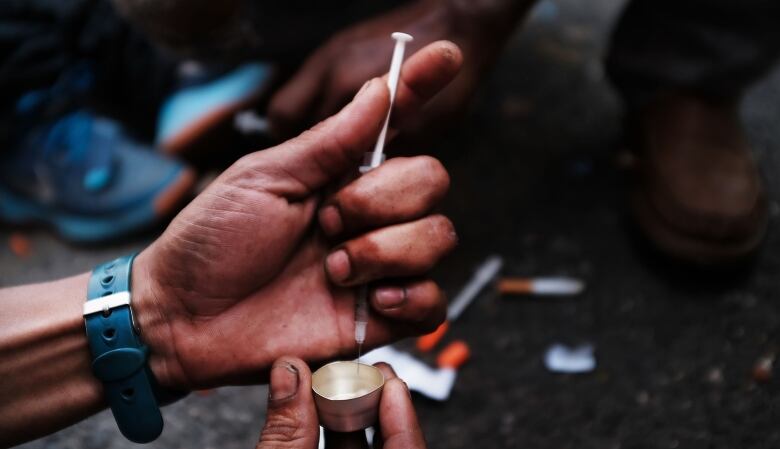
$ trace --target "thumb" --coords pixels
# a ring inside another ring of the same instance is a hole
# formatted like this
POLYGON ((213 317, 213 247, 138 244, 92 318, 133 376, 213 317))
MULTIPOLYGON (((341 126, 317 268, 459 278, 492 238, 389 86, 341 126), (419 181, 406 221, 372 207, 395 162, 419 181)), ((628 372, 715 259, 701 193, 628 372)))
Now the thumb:
POLYGON ((331 182, 341 178, 359 165, 365 152, 371 149, 380 131, 389 106, 389 92, 383 80, 376 78, 367 82, 353 100, 338 113, 297 137, 275 147, 248 156, 250 165, 257 167, 256 172, 285 175, 274 177, 283 179, 269 186, 272 193, 287 197, 303 197, 331 182))
POLYGON ((283 448, 288 449, 314 449, 318 448, 319 432, 318 419, 311 391, 311 374, 307 365, 300 359, 289 357, 284 357, 277 360, 271 367, 268 406, 266 421, 256 448, 261 449, 283 448))
MULTIPOLYGON (((384 79, 375 78, 366 83, 351 102, 338 113, 297 137, 273 148, 251 154, 241 159, 249 170, 267 177, 266 191, 290 199, 302 199, 330 182, 340 179, 358 166, 366 152, 373 148, 389 108, 389 93, 384 79)), ((450 42, 441 41, 432 43, 415 53, 403 64, 393 111, 394 116, 412 120, 422 107, 455 77, 463 60, 459 48, 450 42)))

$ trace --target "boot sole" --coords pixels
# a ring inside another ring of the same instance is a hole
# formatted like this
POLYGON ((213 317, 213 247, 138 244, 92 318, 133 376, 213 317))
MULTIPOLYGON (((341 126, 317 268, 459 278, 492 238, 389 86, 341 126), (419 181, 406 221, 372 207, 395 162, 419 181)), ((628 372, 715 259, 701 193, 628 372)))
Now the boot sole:
POLYGON ((768 227, 768 215, 763 213, 755 233, 743 239, 726 241, 700 238, 687 234, 667 221, 653 206, 640 189, 635 189, 631 194, 630 203, 635 222, 639 228, 656 248, 666 255, 686 264, 691 264, 704 268, 716 268, 740 265, 747 262, 751 257, 755 255, 766 235, 768 227))

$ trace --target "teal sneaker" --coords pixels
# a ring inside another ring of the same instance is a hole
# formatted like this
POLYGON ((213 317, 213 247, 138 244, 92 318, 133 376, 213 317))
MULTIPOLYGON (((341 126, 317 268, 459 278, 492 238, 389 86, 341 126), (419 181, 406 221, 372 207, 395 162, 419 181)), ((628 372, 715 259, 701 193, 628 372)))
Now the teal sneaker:
POLYGON ((194 146, 208 133, 233 119, 236 113, 255 104, 267 90, 272 78, 273 71, 271 65, 249 62, 217 77, 196 76, 189 80, 185 80, 185 85, 164 100, 158 118, 156 145, 166 154, 179 154, 188 152, 194 146))
POLYGON ((13 149, 0 154, 0 220, 13 224, 42 223, 51 226, 67 240, 88 243, 106 241, 149 227, 171 212, 190 191, 195 181, 194 172, 178 162, 153 151, 150 147, 135 142, 114 122, 82 110, 70 113, 48 123, 30 126, 21 138, 15 140, 13 149))

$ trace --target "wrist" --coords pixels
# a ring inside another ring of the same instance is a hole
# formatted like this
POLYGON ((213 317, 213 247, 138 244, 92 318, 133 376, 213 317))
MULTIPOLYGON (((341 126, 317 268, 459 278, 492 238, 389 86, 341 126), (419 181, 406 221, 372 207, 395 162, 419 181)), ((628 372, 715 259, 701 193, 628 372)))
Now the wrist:
POLYGON ((149 349, 149 356, 148 363, 157 381, 163 388, 186 389, 176 353, 170 321, 172 314, 167 309, 169 302, 165 296, 163 290, 153 275, 153 252, 152 248, 147 248, 136 257, 133 263, 131 280, 132 310, 135 323, 141 339, 149 349))

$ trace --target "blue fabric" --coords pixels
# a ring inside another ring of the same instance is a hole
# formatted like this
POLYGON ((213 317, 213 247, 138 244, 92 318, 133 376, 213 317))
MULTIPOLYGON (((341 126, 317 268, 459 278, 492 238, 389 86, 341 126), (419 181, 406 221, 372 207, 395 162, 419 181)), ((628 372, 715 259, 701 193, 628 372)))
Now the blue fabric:
POLYGON ((151 147, 135 142, 114 122, 82 110, 70 113, 52 122, 33 125, 0 160, 0 219, 13 223, 40 222, 52 225, 65 237, 73 241, 90 242, 104 240, 145 227, 158 220, 153 204, 158 195, 179 179, 185 167, 180 163, 152 151, 151 147))

